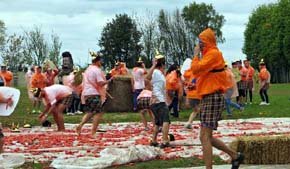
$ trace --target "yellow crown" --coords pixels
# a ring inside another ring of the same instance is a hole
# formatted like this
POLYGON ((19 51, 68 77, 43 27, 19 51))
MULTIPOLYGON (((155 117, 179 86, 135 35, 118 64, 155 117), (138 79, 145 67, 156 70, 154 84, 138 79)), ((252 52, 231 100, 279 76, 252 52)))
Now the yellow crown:
POLYGON ((142 60, 142 57, 139 57, 138 62, 140 63, 144 62, 142 60))
POLYGON ((156 52, 155 57, 155 59, 159 59, 166 58, 164 56, 160 54, 158 50, 156 48, 155 54, 156 52))

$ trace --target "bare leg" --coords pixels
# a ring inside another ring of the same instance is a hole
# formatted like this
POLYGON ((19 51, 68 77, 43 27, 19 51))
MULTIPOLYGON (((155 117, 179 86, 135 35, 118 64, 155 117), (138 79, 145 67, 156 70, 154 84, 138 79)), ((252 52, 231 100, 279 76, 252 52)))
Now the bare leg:
POLYGON ((57 113, 59 126, 58 131, 65 131, 64 120, 63 116, 63 112, 66 107, 66 106, 61 104, 59 105, 58 105, 57 109, 57 113))
POLYGON ((91 133, 93 137, 95 137, 99 123, 100 119, 101 120, 103 114, 104 114, 102 111, 101 113, 95 114, 93 118, 93 124, 91 133))
POLYGON ((230 155, 232 159, 236 159, 237 157, 237 153, 233 150, 231 149, 227 146, 220 140, 216 138, 212 137, 212 141, 211 141, 213 146, 218 149, 225 152, 230 155))
POLYGON ((212 140, 211 142, 212 138, 212 129, 204 127, 201 127, 200 134, 200 140, 202 145, 203 153, 203 157, 206 167, 206 169, 212 169, 212 140))
POLYGON ((147 110, 151 121, 153 125, 154 127, 155 125, 154 121, 155 123, 155 118, 152 111, 149 109, 147 110))
POLYGON ((152 141, 153 143, 157 143, 157 137, 159 129, 159 126, 155 125, 154 128, 153 132, 152 141))
POLYGON ((4 147, 4 139, 2 138, 0 138, 0 154, 4 152, 3 145, 4 147))
POLYGON ((76 127, 76 131, 79 136, 81 132, 81 130, 82 128, 85 123, 86 123, 92 118, 93 114, 94 113, 86 113, 83 117, 81 123, 76 127))
POLYGON ((140 112, 141 120, 145 128, 147 128, 147 121, 145 117, 145 110, 141 110, 140 112))
POLYGON ((165 143, 169 142, 168 134, 169 132, 169 122, 164 122, 162 128, 162 139, 163 143, 165 143))
POLYGON ((57 128, 59 128, 59 124, 58 121, 59 123, 58 116, 58 115, 56 111, 55 110, 54 108, 52 111, 53 118, 57 126, 57 128))

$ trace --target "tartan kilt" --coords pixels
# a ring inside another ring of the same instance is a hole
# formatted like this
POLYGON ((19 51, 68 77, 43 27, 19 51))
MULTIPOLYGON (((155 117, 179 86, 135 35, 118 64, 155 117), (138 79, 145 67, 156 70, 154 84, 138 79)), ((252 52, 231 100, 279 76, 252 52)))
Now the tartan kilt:
POLYGON ((138 100, 138 109, 141 110, 146 109, 150 109, 150 101, 151 97, 143 97, 139 99, 138 100))
POLYGON ((216 130, 218 126, 218 121, 222 119, 222 113, 224 109, 225 105, 225 100, 223 94, 219 92, 215 92, 217 93, 210 94, 203 97, 200 104, 200 116, 201 126, 204 127, 210 128, 214 130, 216 130))
POLYGON ((92 95, 88 96, 85 96, 85 102, 84 111, 90 113, 95 113, 95 114, 103 112, 103 105, 101 99, 102 98, 98 95, 92 95))
POLYGON ((67 107, 71 106, 72 103, 74 98, 72 94, 71 94, 66 97, 57 102, 57 104, 61 104, 67 106, 67 107))
POLYGON ((242 80, 238 82, 237 85, 239 90, 243 90, 247 89, 247 81, 242 81, 242 80))

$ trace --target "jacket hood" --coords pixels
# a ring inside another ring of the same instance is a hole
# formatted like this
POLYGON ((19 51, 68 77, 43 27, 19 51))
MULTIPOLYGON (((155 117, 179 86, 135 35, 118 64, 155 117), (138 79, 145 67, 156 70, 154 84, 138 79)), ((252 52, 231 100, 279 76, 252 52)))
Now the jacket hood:
POLYGON ((207 28, 207 29, 200 33, 199 35, 199 39, 203 42, 204 46, 202 53, 203 54, 205 54, 208 50, 212 48, 216 48, 216 39, 215 34, 213 30, 209 28, 207 28))

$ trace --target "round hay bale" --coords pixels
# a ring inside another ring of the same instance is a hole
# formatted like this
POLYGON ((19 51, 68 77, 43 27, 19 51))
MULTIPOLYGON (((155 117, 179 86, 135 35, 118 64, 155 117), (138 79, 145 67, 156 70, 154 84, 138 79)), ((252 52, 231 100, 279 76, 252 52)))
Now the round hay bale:
POLYGON ((125 112, 132 111, 133 109, 133 97, 131 81, 131 76, 116 76, 113 81, 109 84, 108 88, 108 92, 113 98, 107 97, 107 102, 104 107, 105 112, 125 112))

